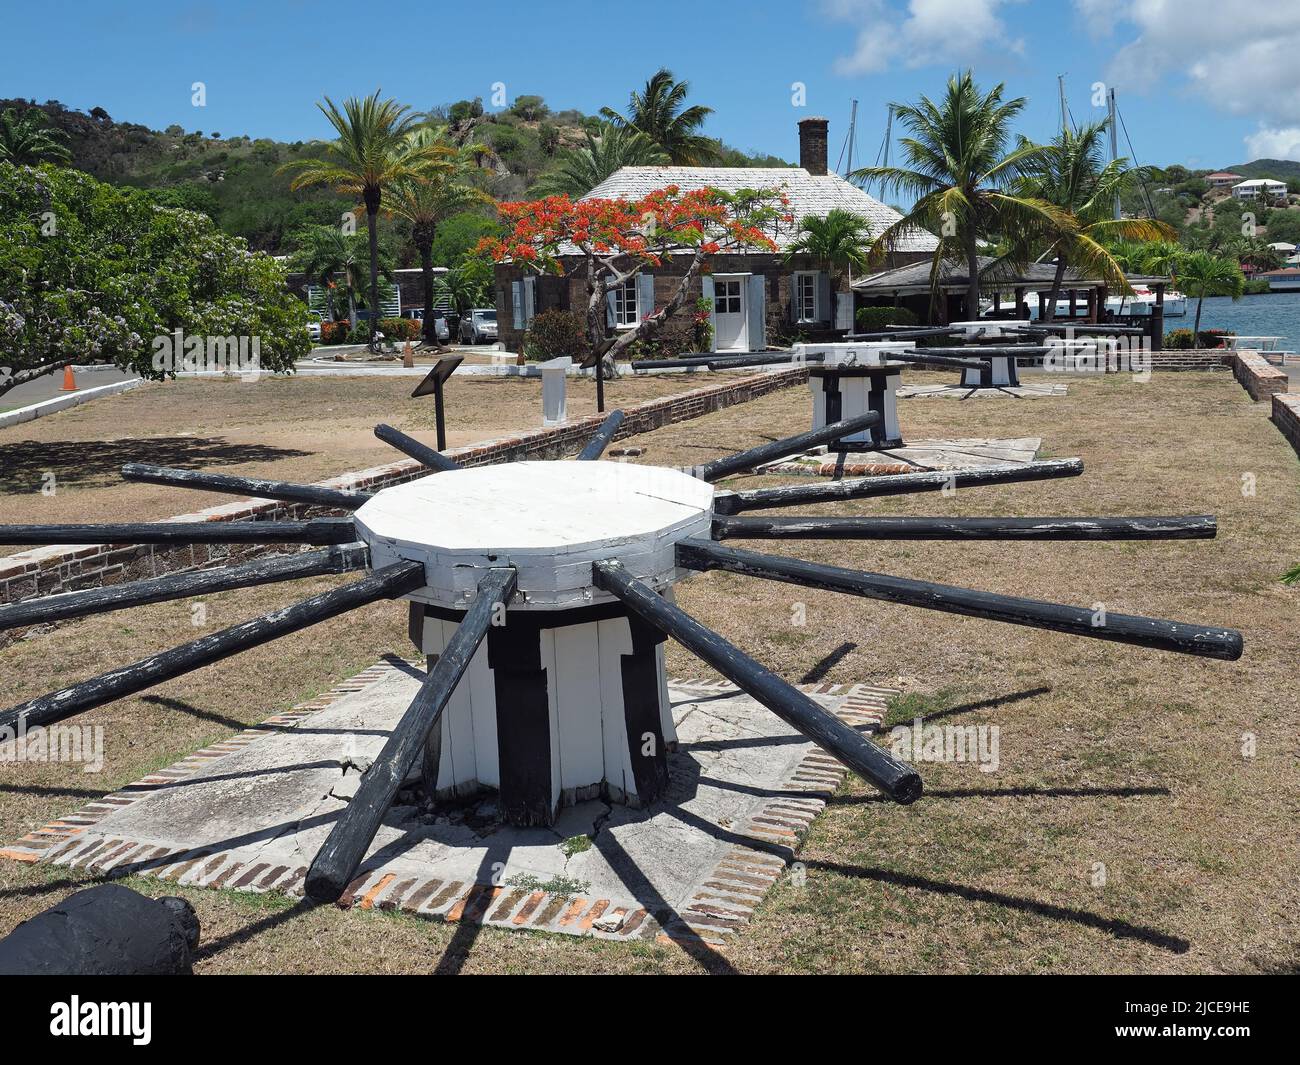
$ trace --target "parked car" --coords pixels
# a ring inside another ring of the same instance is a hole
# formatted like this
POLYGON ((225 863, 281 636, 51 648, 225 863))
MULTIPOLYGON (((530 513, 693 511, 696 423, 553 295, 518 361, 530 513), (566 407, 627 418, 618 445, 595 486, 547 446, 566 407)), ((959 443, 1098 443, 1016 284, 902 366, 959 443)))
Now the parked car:
MULTIPOLYGON (((434 313, 434 334, 437 341, 441 343, 449 343, 451 336, 451 331, 443 310, 435 308, 434 313)), ((408 317, 423 323, 424 313, 422 308, 417 308, 404 313, 404 317, 408 317)))
POLYGON ((498 336, 497 314, 494 308, 475 308, 460 320, 459 340, 464 344, 474 344, 495 342, 498 336))
POLYGON ((316 312, 309 312, 309 316, 307 324, 307 329, 311 340, 316 343, 320 342, 322 334, 321 326, 322 322, 322 316, 316 312))

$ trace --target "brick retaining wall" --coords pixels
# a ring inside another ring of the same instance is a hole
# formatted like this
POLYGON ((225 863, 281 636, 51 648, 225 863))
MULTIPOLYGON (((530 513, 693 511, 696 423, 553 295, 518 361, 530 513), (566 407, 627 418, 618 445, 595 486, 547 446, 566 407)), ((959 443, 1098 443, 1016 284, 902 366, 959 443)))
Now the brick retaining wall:
POLYGON ((1255 402, 1275 394, 1288 392, 1289 380, 1286 372, 1272 365, 1259 354, 1253 351, 1236 352, 1233 362, 1234 375, 1255 402))
POLYGON ((1234 352, 1221 349, 1167 349, 1150 353, 1152 367, 1153 371, 1217 371, 1230 369, 1234 361, 1234 352))
MULTIPOLYGON (((246 560, 261 554, 283 552, 286 548, 276 545, 108 545, 78 546, 52 545, 0 557, 0 603, 155 576, 165 573, 246 560)), ((641 403, 625 409, 627 417, 614 439, 619 439, 708 414, 807 381, 806 366, 753 375, 641 403)), ((601 423, 604 416, 590 415, 559 426, 526 431, 468 447, 449 449, 446 453, 465 466, 473 466, 529 459, 552 459, 576 453, 601 423)), ((176 516, 167 521, 260 521, 299 520, 338 512, 326 508, 273 501, 236 500, 194 513, 176 516)), ((403 460, 319 482, 324 487, 376 490, 414 479, 428 472, 414 460, 403 460)), ((609 386, 612 400, 617 400, 618 385, 616 381, 609 386)), ((0 643, 6 642, 20 630, 0 634, 0 643)))
POLYGON ((1300 394, 1274 393, 1271 400, 1271 419, 1294 449, 1300 455, 1300 394))

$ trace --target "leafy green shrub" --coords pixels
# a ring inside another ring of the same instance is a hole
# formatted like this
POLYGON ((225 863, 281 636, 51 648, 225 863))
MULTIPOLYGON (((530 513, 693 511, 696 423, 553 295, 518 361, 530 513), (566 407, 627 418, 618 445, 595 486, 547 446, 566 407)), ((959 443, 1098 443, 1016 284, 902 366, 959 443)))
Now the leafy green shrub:
POLYGON ((379 329, 390 341, 399 342, 419 340, 421 333, 421 323, 415 319, 407 318, 382 318, 379 323, 379 329))
POLYGON ((531 360, 545 360, 557 357, 571 356, 577 361, 586 357, 590 350, 590 346, 582 316, 574 312, 552 309, 536 313, 525 335, 523 345, 525 357, 531 360))
POLYGON ((321 326, 321 337, 320 344, 325 345, 333 345, 345 343, 350 329, 348 320, 339 322, 323 322, 321 326))
POLYGON ((368 344, 370 340, 370 329, 368 321, 364 320, 359 320, 355 328, 350 329, 346 337, 347 344, 368 344))
MULTIPOLYGON (((1164 348, 1168 350, 1184 350, 1193 348, 1193 335, 1191 329, 1181 328, 1166 333, 1164 341, 1164 348)), ((1223 339, 1228 336, 1236 336, 1235 332, 1221 329, 1210 329, 1199 331, 1200 348, 1217 348, 1223 346, 1223 339)))
POLYGON ((886 326, 894 325, 909 326, 918 324, 918 319, 914 312, 904 307, 895 306, 861 307, 856 313, 855 319, 858 330, 862 332, 874 332, 883 331, 886 326))

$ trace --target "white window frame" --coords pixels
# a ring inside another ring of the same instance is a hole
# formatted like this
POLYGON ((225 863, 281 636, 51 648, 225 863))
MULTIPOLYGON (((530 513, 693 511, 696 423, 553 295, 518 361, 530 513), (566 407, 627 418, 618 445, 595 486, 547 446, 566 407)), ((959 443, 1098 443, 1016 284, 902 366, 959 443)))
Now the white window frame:
POLYGON ((818 271, 796 271, 793 275, 793 301, 795 308, 795 320, 796 324, 814 323, 820 321, 818 302, 819 295, 818 276, 818 271), (812 311, 811 316, 805 315, 805 307, 804 296, 801 290, 806 278, 811 290, 811 299, 812 311))
POLYGON ((637 279, 635 275, 622 284, 609 290, 613 295, 614 317, 614 329, 625 330, 635 328, 640 321, 637 286, 637 279))

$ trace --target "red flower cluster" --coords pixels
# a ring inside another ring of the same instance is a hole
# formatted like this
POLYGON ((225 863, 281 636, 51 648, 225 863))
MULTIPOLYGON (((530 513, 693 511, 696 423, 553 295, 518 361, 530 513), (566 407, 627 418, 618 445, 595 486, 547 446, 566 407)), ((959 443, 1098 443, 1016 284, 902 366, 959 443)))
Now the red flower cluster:
POLYGON ((637 199, 590 199, 573 202, 566 195, 498 205, 499 214, 512 228, 504 239, 484 238, 476 249, 496 261, 517 260, 541 269, 558 269, 558 256, 573 253, 604 258, 623 257, 646 264, 661 265, 664 253, 687 250, 710 256, 742 247, 774 252, 777 247, 770 234, 778 223, 792 221, 790 213, 777 211, 776 203, 788 206, 788 198, 769 191, 741 197, 708 187, 684 192, 672 184, 637 199))

